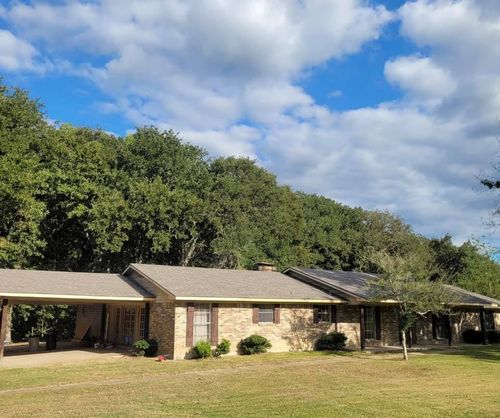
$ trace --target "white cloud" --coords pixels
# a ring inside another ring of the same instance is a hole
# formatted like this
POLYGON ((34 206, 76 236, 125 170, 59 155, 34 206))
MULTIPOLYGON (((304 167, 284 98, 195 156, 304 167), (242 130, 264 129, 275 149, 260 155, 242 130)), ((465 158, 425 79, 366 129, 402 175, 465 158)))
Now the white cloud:
POLYGON ((33 59, 36 54, 35 48, 27 42, 14 36, 12 33, 6 30, 0 30, 0 68, 8 71, 23 70, 28 70, 33 68, 33 59))
POLYGON ((388 80, 405 90, 415 99, 431 105, 439 104, 445 98, 455 91, 457 86, 450 73, 434 63, 432 59, 428 57, 407 56, 401 57, 385 63, 385 75, 388 80))
MULTIPOLYGON (((135 124, 147 122, 174 124, 178 130, 222 130, 243 118, 256 117, 270 119, 264 112, 251 104, 267 102, 268 111, 276 113, 289 106, 280 102, 302 94, 290 83, 304 71, 325 61, 358 51, 365 43, 377 39, 381 29, 393 16, 383 7, 369 7, 362 0, 282 1, 257 0, 238 2, 230 1, 151 1, 146 8, 138 1, 117 2, 106 0, 86 3, 70 2, 58 5, 39 3, 32 5, 17 3, 7 11, 7 17, 13 26, 29 40, 40 43, 50 53, 62 53, 76 49, 91 55, 108 56, 107 62, 100 67, 86 65, 73 69, 74 73, 85 74, 116 99, 135 124), (257 90, 265 85, 273 86, 267 93, 267 101, 257 90)), ((301 100, 310 100, 302 95, 301 100)))
POLYGON ((337 98, 342 96, 343 94, 342 90, 333 90, 335 91, 331 91, 328 95, 328 97, 333 98, 337 98))
POLYGON ((384 8, 362 0, 333 0, 175 1, 151 0, 145 8, 142 2, 105 0, 81 3, 74 1, 53 4, 34 2, 29 5, 16 2, 2 13, 22 42, 30 42, 51 59, 82 53, 87 61, 58 66, 59 70, 90 79, 112 99, 96 105, 101 111, 122 113, 133 125, 152 124, 180 131, 184 138, 207 148, 214 155, 244 155, 259 159, 259 163, 279 174, 280 180, 307 191, 320 193, 352 205, 392 210, 414 224, 419 232, 435 235, 451 232, 459 241, 481 230, 481 218, 488 216, 489 196, 474 192, 475 174, 487 165, 496 148, 496 127, 500 106, 500 2, 492 0, 418 0, 406 3, 398 12, 402 35, 423 49, 420 55, 394 57, 386 63, 385 78, 405 92, 403 100, 338 113, 318 103, 296 82, 332 60, 359 52, 367 43, 378 40, 385 24, 395 17, 384 8))

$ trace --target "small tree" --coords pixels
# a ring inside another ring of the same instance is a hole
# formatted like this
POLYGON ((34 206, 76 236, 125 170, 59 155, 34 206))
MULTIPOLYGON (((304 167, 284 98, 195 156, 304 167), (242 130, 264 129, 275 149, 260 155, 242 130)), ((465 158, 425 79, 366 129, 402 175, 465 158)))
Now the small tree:
POLYGON ((382 251, 371 256, 373 263, 378 266, 381 272, 380 277, 370 283, 371 299, 375 301, 394 301, 398 306, 400 318, 400 328, 404 359, 408 360, 406 333, 416 322, 418 318, 430 314, 449 314, 452 301, 452 293, 438 281, 429 281, 427 270, 424 262, 416 256, 394 256, 382 251))

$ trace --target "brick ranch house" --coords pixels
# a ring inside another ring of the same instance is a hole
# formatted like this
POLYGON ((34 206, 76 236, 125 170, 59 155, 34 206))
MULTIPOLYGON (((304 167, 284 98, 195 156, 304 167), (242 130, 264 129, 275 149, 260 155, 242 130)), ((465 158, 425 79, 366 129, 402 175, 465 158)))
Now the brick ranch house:
MULTIPOLYGON (((271 264, 259 263, 257 271, 216 269, 139 264, 130 264, 122 274, 85 273, 0 269, 0 359, 3 354, 3 344, 7 330, 9 306, 15 304, 77 304, 76 333, 87 337, 95 337, 121 345, 130 345, 141 338, 153 338, 159 343, 159 352, 175 359, 190 358, 194 344, 200 340, 210 341, 214 346, 223 339, 231 341, 231 350, 235 353, 241 339, 255 333, 265 336, 273 343, 270 351, 310 350, 319 336, 326 332, 339 331, 346 334, 348 348, 363 349, 368 346, 400 345, 398 313, 394 303, 371 303, 368 293, 369 282, 377 276, 358 272, 329 271, 316 269, 290 268, 281 273, 274 271, 271 264)), ((460 341, 462 331, 470 328, 482 331, 485 344, 487 329, 500 329, 500 301, 455 287, 448 286, 457 296, 457 304, 452 315, 440 317, 430 316, 420 320, 408 336, 410 344, 449 344, 460 341)))

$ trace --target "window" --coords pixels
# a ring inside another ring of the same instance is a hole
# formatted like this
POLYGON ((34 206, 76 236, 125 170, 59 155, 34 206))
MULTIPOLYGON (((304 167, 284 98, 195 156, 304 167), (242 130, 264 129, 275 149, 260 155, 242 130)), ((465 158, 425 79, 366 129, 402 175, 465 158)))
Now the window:
POLYGON ((141 307, 140 310, 140 314, 139 333, 139 337, 140 339, 144 339, 145 337, 145 307, 141 307))
POLYGON ((136 311, 135 307, 125 307, 123 313, 123 323, 124 329, 123 334, 123 343, 126 345, 130 345, 134 342, 135 326, 136 315, 136 311))
POLYGON ((376 308, 372 306, 368 306, 364 308, 364 317, 365 339, 377 339, 378 330, 377 329, 378 324, 376 312, 376 308))
POLYGON ((259 305, 259 323, 264 322, 262 323, 270 322, 274 322, 274 306, 272 305, 259 305))
POLYGON ((433 337, 436 339, 447 339, 448 337, 448 326, 447 322, 448 320, 446 316, 444 315, 440 315, 438 316, 434 315, 433 318, 433 337))
POLYGON ((334 309, 336 308, 335 306, 325 305, 315 305, 313 306, 314 314, 314 322, 317 323, 327 322, 330 323, 335 322, 335 314, 334 309))
POLYGON ((494 317, 493 311, 485 311, 484 314, 485 322, 485 326, 486 330, 495 330, 494 317))
POLYGON ((195 304, 193 323, 194 327, 193 344, 195 344, 200 341, 210 341, 211 321, 211 309, 210 304, 195 304))

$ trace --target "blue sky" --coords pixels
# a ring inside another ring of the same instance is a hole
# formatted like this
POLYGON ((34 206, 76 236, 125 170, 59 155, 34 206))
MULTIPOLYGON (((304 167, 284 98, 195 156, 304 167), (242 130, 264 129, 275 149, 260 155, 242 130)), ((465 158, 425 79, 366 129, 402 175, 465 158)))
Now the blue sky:
POLYGON ((45 103, 47 115, 51 120, 98 127, 121 136, 146 123, 179 131, 185 139, 208 149, 211 155, 247 155, 277 174, 280 181, 300 190, 322 194, 347 204, 391 211, 409 221, 417 232, 433 237, 450 233, 458 243, 476 236, 498 246, 497 232, 485 226, 496 197, 478 188, 477 177, 488 172, 491 161, 498 155, 498 120, 500 116, 500 49, 500 2, 492 0, 462 0, 368 1, 358 0, 292 1, 148 1, 104 1, 2 2, 0 8, 0 72, 8 84, 22 86, 45 103))

